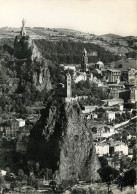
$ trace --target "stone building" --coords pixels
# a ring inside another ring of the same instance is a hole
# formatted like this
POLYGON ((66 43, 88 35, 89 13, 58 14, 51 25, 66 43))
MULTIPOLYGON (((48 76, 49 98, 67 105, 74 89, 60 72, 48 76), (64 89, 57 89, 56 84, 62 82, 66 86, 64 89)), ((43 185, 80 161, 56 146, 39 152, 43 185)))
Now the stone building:
POLYGON ((74 74, 76 71, 76 67, 73 65, 64 65, 63 68, 64 66, 64 70, 73 70, 74 74))
POLYGON ((111 142, 110 145, 110 154, 113 154, 117 152, 118 153, 123 153, 124 155, 128 155, 128 147, 125 143, 117 141, 113 142, 111 142))
POLYGON ((107 75, 108 82, 114 83, 118 81, 119 80, 121 80, 121 71, 116 69, 108 69, 106 72, 106 77, 107 75))
POLYGON ((25 120, 24 120, 20 118, 21 119, 15 119, 11 121, 11 127, 5 130, 6 134, 6 136, 10 136, 17 137, 18 133, 19 135, 20 129, 26 128, 25 127, 25 120))
POLYGON ((110 90, 110 95, 114 98, 116 99, 119 98, 119 90, 116 88, 110 90))
POLYGON ((71 82, 71 75, 68 73, 66 77, 66 86, 67 98, 71 98, 72 97, 72 93, 71 82))
POLYGON ((109 153, 109 145, 106 143, 97 143, 95 146, 97 155, 101 156, 106 155, 110 154, 109 153))
POLYGON ((66 79, 66 84, 65 88, 66 92, 65 102, 71 103, 70 102, 76 101, 76 98, 72 97, 72 90, 71 79, 71 75, 68 73, 67 72, 66 79))
POLYGON ((25 120, 24 120, 20 118, 18 119, 16 119, 12 121, 12 125, 11 128, 14 129, 12 128, 16 129, 20 129, 18 128, 23 127, 25 126, 25 120))
POLYGON ((84 106, 84 107, 82 111, 84 113, 90 113, 94 111, 95 111, 96 108, 98 108, 98 106, 91 106, 88 105, 84 106))
POLYGON ((81 66, 81 71, 83 72, 87 72, 88 70, 88 57, 86 49, 84 48, 83 52, 82 53, 81 66))
POLYGON ((136 76, 136 70, 132 68, 128 69, 128 83, 131 84, 135 84, 136 76))
POLYGON ((135 86, 133 87, 131 87, 130 90, 130 98, 129 102, 132 103, 136 103, 137 101, 137 87, 135 86))
POLYGON ((124 107, 123 104, 119 104, 118 106, 120 111, 123 111, 124 107))
POLYGON ((76 76, 75 81, 74 79, 75 83, 77 83, 81 81, 86 81, 87 79, 87 74, 84 72, 80 72, 80 75, 76 76))
POLYGON ((98 69, 103 70, 104 69, 104 65, 103 62, 99 61, 95 64, 95 68, 98 69))
POLYGON ((124 104, 124 100, 120 98, 118 99, 117 99, 113 98, 115 99, 110 99, 102 100, 106 105, 107 106, 111 106, 109 107, 120 104, 124 104))
POLYGON ((110 122, 114 120, 115 120, 115 112, 111 111, 106 111, 106 119, 110 122))

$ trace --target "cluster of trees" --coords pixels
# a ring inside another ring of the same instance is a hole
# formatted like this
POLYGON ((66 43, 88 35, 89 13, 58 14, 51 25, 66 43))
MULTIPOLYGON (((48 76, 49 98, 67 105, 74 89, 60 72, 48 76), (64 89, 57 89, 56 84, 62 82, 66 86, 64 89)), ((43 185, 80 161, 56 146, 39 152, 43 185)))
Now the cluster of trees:
MULTIPOLYGON (((17 64, 15 65, 9 61, 8 62, 4 61, 3 60, 0 64, 1 64, 0 81, 1 88, 0 103, 0 112, 2 113, 6 112, 4 113, 12 112, 25 113, 27 114, 26 106, 29 106, 33 104, 37 101, 44 100, 45 93, 46 91, 39 92, 34 85, 33 81, 32 80, 29 75, 29 70, 27 71, 23 69, 22 70, 18 70, 20 69, 20 64, 17 64), (21 73, 18 72, 23 72, 21 73)), ((26 63, 26 65, 29 69, 29 64, 27 65, 26 63)), ((22 65, 23 67, 25 66, 23 65, 22 65)), ((33 66, 32 64, 31 68, 33 66)), ((33 69, 30 70, 33 71, 33 69)))
POLYGON ((82 108, 83 105, 94 105, 96 104, 100 106, 103 104, 102 100, 107 99, 109 97, 109 93, 101 88, 95 87, 97 86, 91 83, 91 82, 87 80, 88 81, 81 81, 73 85, 72 86, 73 95, 76 96, 80 96, 85 95, 83 96, 87 95, 88 97, 87 99, 83 99, 79 100, 79 102, 82 108))
POLYGON ((38 189, 40 184, 40 179, 44 179, 43 178, 48 181, 52 179, 52 170, 47 168, 45 169, 40 167, 40 166, 39 162, 35 162, 31 160, 30 162, 29 160, 25 166, 23 161, 22 159, 22 167, 20 164, 20 168, 16 169, 17 170, 16 177, 14 173, 11 173, 11 169, 8 167, 6 168, 6 172, 7 171, 5 176, 2 176, 2 174, 0 174, 0 188, 4 188, 5 186, 5 181, 9 181, 11 184, 11 188, 13 191, 15 187, 19 187, 22 185, 19 183, 24 183, 24 185, 28 185, 32 186, 37 189, 38 189))
POLYGON ((5 39, 0 39, 0 58, 2 58, 7 61, 9 57, 10 58, 11 58, 11 55, 13 55, 13 39, 9 38, 5 39), (8 57, 6 56, 7 54, 8 56, 8 57))
POLYGON ((122 113, 122 115, 118 114, 116 114, 115 122, 118 123, 120 123, 130 119, 131 118, 131 114, 128 112, 124 112, 126 113, 122 113))
POLYGON ((134 188, 134 186, 136 183, 136 176, 135 165, 134 167, 130 165, 130 158, 127 162, 127 157, 126 159, 122 158, 120 161, 120 168, 121 169, 117 170, 108 165, 108 163, 107 159, 103 156, 99 157, 99 162, 100 160, 101 167, 98 171, 102 180, 102 182, 106 182, 108 186, 108 193, 110 190, 110 186, 113 182, 117 183, 121 190, 122 191, 124 187, 125 187, 129 186, 134 188), (126 167, 128 166, 129 168, 126 167))
POLYGON ((89 63, 95 62, 99 59, 104 62, 107 63, 107 62, 116 61, 120 59, 121 58, 117 55, 114 55, 110 52, 108 51, 104 48, 98 45, 91 43, 75 42, 71 40, 65 41, 61 40, 56 42, 53 42, 45 40, 35 40, 35 42, 38 47, 45 58, 58 63, 59 64, 63 63, 70 64, 77 64, 81 63, 81 55, 84 47, 85 47, 88 53, 89 53, 89 63), (97 51, 98 55, 99 56, 94 56, 90 55, 93 51, 97 51))
POLYGON ((109 93, 101 88, 95 86, 97 85, 93 84, 88 80, 86 81, 81 81, 73 85, 72 84, 73 94, 75 96, 89 95, 92 97, 88 100, 90 101, 92 98, 96 98, 93 100, 98 99, 103 100, 107 98, 108 98, 109 94, 109 93))

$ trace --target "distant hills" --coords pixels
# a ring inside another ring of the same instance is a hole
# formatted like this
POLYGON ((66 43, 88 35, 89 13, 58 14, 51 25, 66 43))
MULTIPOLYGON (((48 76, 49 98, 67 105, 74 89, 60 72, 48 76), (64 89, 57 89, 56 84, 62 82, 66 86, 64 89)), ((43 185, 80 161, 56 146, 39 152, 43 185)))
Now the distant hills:
POLYGON ((118 38, 122 38, 122 36, 114 34, 108 33, 110 34, 105 34, 100 36, 103 37, 108 37, 113 39, 118 38))
MULTIPOLYGON (((113 54, 122 56, 123 55, 130 52, 135 52, 136 47, 137 43, 136 37, 132 36, 123 37, 123 36, 112 34, 111 33, 98 36, 90 33, 81 32, 76 30, 71 29, 59 28, 51 28, 37 27, 29 28, 31 27, 26 27, 27 34, 33 39, 45 39, 49 41, 55 42, 56 41, 65 40, 63 41, 71 40, 75 42, 92 43, 100 46, 104 48, 113 54)), ((13 38, 20 33, 20 28, 12 28, 6 27, 4 28, 0 28, 0 39, 5 38, 13 38)))

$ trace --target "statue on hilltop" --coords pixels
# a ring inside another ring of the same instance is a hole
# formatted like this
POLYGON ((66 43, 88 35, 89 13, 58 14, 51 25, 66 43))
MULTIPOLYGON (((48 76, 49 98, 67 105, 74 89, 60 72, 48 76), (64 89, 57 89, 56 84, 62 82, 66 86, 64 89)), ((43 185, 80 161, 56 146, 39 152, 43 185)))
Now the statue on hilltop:
POLYGON ((21 37, 26 36, 25 24, 26 22, 23 18, 22 22, 22 26, 20 34, 21 34, 21 37))

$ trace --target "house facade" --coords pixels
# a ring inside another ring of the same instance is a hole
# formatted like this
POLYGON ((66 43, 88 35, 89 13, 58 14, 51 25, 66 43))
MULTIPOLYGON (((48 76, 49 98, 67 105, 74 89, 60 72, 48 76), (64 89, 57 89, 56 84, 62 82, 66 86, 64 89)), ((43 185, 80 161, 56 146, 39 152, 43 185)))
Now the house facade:
POLYGON ((97 155, 101 156, 106 155, 110 154, 109 153, 109 145, 106 143, 97 143, 95 146, 97 155))
POLYGON ((115 120, 115 112, 111 111, 106 111, 106 119, 110 122, 114 120, 115 120))
POLYGON ((118 81, 119 80, 121 80, 121 71, 116 69, 108 69, 106 72, 106 77, 107 75, 108 82, 114 83, 118 81))

